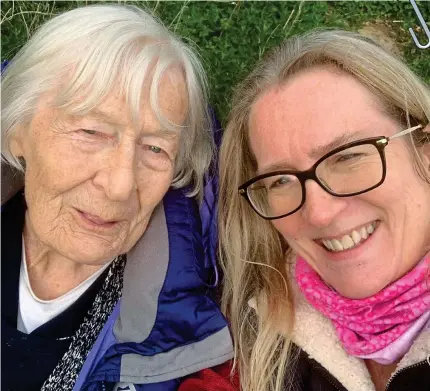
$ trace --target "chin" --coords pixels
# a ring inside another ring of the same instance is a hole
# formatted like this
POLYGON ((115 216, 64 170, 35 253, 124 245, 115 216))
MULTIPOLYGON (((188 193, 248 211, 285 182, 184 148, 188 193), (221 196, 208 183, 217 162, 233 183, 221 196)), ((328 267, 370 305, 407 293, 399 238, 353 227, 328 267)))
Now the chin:
POLYGON ((75 262, 83 265, 94 266, 102 266, 111 261, 121 253, 120 251, 115 249, 111 248, 105 244, 105 246, 86 246, 86 248, 75 249, 72 256, 70 258, 74 260, 75 262))
POLYGON ((77 264, 78 263, 82 265, 91 266, 103 266, 115 259, 116 255, 112 256, 106 257, 88 257, 90 256, 80 258, 75 260, 77 264))
POLYGON ((377 283, 373 284, 367 284, 363 286, 363 284, 357 284, 357 280, 352 283, 347 283, 341 286, 337 287, 336 288, 335 284, 331 285, 341 296, 352 299, 362 299, 370 297, 378 293, 385 288, 386 284, 377 283))

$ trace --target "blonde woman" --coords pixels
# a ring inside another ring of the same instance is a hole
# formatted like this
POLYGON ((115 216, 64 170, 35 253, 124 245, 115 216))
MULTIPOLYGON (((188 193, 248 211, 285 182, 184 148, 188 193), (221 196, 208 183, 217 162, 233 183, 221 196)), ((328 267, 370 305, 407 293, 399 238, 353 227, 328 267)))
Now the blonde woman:
POLYGON ((338 31, 314 33, 290 39, 269 53, 237 89, 221 152, 220 234, 222 258, 225 266, 224 309, 230 321, 235 343, 235 366, 240 375, 241 389, 247 391, 376 391, 430 390, 430 294, 429 290, 430 198, 430 146, 429 142, 430 94, 428 87, 399 60, 371 41, 356 34, 338 31))

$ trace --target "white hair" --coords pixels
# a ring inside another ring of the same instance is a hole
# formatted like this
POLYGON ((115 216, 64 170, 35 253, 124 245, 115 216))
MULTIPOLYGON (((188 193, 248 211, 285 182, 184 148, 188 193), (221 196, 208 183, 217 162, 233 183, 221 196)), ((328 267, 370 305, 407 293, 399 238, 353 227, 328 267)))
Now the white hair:
POLYGON ((27 125, 34 116, 38 101, 43 94, 53 90, 59 81, 64 82, 53 103, 55 107, 83 114, 101 103, 114 88, 119 88, 124 94, 134 119, 138 118, 143 84, 150 77, 150 100, 152 109, 162 124, 172 131, 182 129, 183 135, 172 185, 177 188, 191 185, 190 196, 202 196, 203 176, 209 165, 212 154, 212 141, 207 103, 207 83, 204 71, 196 54, 152 15, 138 7, 106 4, 77 8, 57 16, 42 26, 13 59, 4 72, 2 79, 2 106, 1 110, 2 136, 2 159, 20 170, 24 170, 20 160, 10 151, 10 140, 19 125, 27 125), (184 76, 188 98, 188 113, 185 124, 173 124, 161 115, 158 105, 158 85, 165 71, 173 67, 180 68, 184 76))

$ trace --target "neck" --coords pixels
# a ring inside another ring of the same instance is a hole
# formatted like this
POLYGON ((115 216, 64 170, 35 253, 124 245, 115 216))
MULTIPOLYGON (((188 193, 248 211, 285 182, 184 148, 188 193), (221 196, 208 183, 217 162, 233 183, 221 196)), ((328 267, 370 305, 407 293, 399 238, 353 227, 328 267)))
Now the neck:
POLYGON ((42 300, 52 300, 66 294, 88 278, 104 265, 89 265, 81 264, 63 255, 40 240, 34 230, 26 213, 24 229, 23 233, 24 237, 26 261, 30 285, 35 295, 42 300))
POLYGON ((384 365, 372 360, 365 360, 365 363, 371 377, 373 383, 374 383, 376 391, 384 391, 389 380, 392 374, 395 372, 397 365, 400 360, 392 364, 384 365))

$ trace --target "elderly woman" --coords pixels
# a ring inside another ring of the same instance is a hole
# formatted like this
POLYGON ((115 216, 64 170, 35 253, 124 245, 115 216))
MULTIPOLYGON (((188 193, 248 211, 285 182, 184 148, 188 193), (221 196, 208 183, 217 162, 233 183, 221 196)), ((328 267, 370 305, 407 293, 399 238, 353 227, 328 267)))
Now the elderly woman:
POLYGON ((226 269, 224 304, 231 322, 242 391, 345 391, 419 391, 430 390, 430 292, 429 288, 430 244, 430 90, 403 63, 369 40, 353 33, 330 31, 290 39, 267 55, 237 90, 221 151, 220 221, 222 254, 226 269))
POLYGON ((204 203, 206 220, 201 221, 197 202, 211 187, 203 183, 203 175, 210 162, 212 149, 203 71, 194 53, 151 16, 137 8, 109 5, 98 5, 73 10, 56 17, 44 25, 10 63, 2 77, 2 157, 9 165, 23 172, 25 187, 2 206, 2 390, 175 390, 183 376, 206 367, 222 363, 231 357, 231 343, 225 321, 213 300, 208 295, 208 278, 212 269, 210 205, 204 203))

